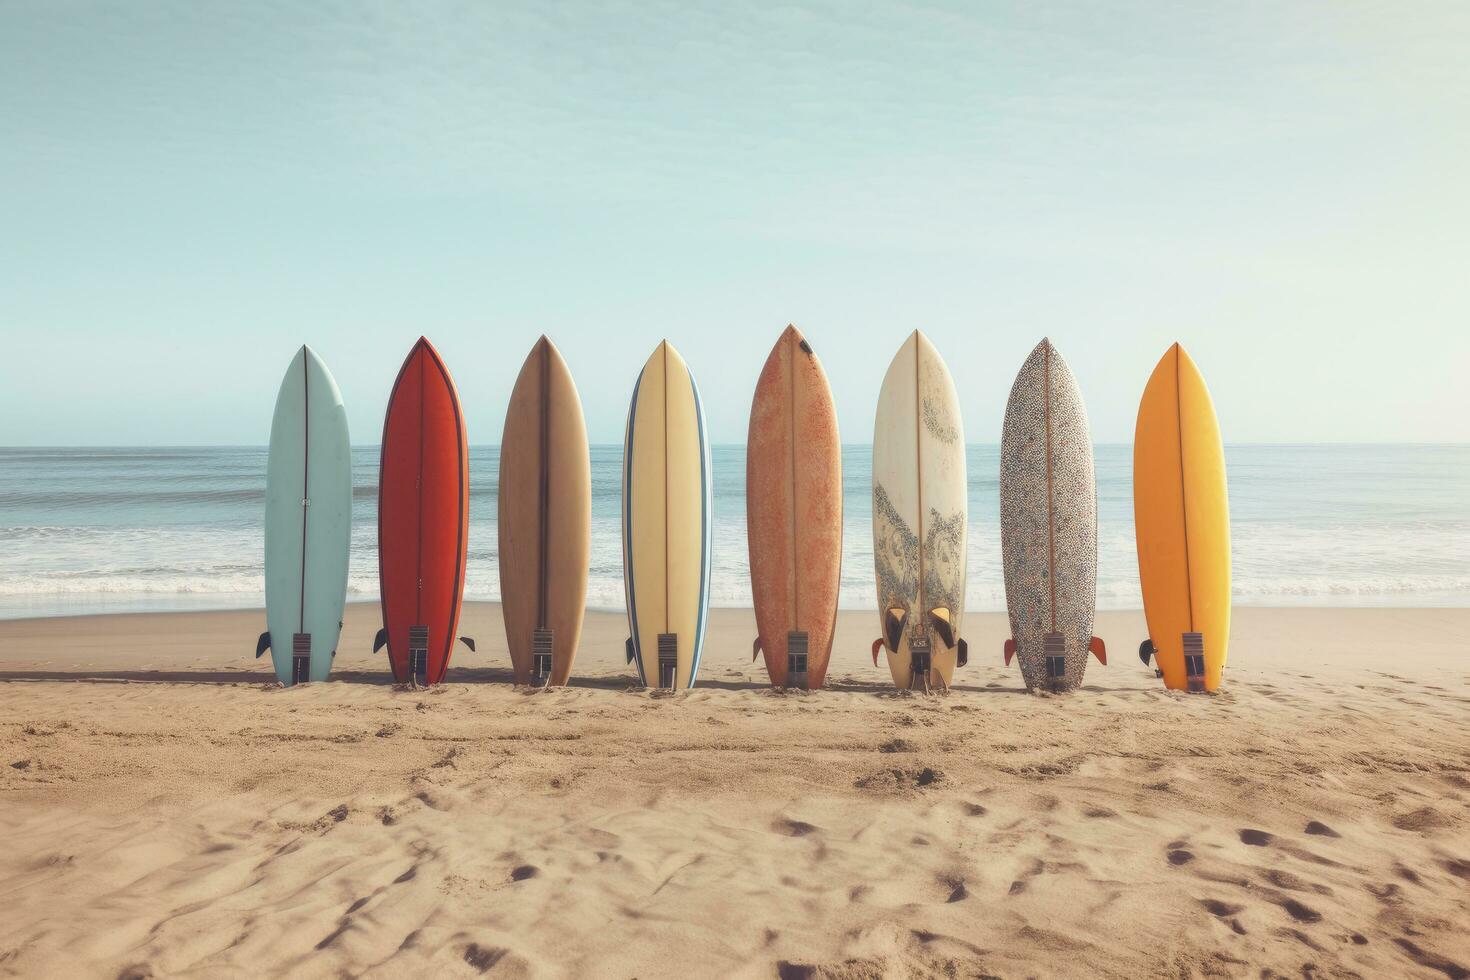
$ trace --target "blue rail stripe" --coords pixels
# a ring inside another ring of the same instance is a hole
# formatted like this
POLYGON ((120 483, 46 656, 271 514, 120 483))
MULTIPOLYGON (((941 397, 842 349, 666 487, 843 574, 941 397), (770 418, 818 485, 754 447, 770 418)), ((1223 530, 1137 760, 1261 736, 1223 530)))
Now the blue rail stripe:
POLYGON ((625 600, 627 607, 635 660, 640 681, 643 685, 647 686, 643 663, 637 618, 636 589, 633 561, 631 528, 632 510, 632 466, 634 439, 634 426, 643 371, 640 370, 630 404, 625 441, 623 503, 623 544, 625 575, 625 600))
POLYGON ((694 644, 694 654, 687 687, 694 687, 701 659, 707 621, 709 598, 708 594, 711 569, 712 533, 712 491, 710 449, 705 437, 705 418, 698 386, 692 371, 688 371, 695 404, 698 429, 701 472, 701 542, 702 550, 698 624, 694 644))

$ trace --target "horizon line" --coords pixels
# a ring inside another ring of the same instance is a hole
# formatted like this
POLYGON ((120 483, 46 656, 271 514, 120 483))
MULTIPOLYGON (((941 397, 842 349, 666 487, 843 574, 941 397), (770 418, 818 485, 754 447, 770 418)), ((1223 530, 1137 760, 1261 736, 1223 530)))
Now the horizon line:
MULTIPOLYGON (((29 444, 0 444, 0 452, 16 452, 46 450, 160 450, 243 449, 269 450, 268 443, 207 443, 29 444)), ((1322 446, 1470 448, 1470 441, 1318 440, 1277 441, 1224 441, 1224 447, 1313 447, 1322 446)), ((1098 441, 1091 444, 1096 447, 1117 447, 1134 445, 1132 441, 1098 441)), ((733 442, 713 442, 711 448, 746 448, 749 443, 733 442)), ((467 449, 499 449, 502 443, 468 443, 467 449)), ((965 442, 966 447, 1000 447, 1000 441, 965 442)), ((841 442, 841 448, 872 448, 872 442, 841 442)), ((381 449, 381 443, 364 443, 352 442, 351 449, 381 449)), ((616 442, 589 442, 589 448, 615 448, 623 445, 616 442)))

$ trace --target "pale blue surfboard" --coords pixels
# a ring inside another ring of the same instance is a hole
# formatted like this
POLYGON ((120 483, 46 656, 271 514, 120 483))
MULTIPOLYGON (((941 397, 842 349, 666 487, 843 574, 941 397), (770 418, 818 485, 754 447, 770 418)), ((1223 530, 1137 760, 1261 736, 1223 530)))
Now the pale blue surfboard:
POLYGON ((306 680, 319 681, 328 678, 342 626, 349 562, 352 492, 351 454, 347 420, 340 391, 320 357, 304 345, 288 366, 276 400, 267 467, 265 521, 265 585, 268 631, 258 639, 257 657, 270 648, 278 680, 287 685, 306 680))

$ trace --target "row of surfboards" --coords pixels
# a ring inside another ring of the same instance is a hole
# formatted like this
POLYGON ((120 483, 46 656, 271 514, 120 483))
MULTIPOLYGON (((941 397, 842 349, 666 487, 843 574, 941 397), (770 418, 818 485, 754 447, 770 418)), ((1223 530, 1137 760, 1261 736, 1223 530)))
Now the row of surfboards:
MULTIPOLYGON (((963 425, 953 378, 934 346, 916 330, 895 354, 879 393, 873 441, 873 535, 880 634, 871 647, 874 664, 884 652, 894 683, 901 689, 946 689, 969 655, 963 632, 968 492, 963 425)), ((842 555, 841 451, 835 407, 825 373, 809 342, 790 325, 775 344, 757 381, 748 434, 747 507, 750 570, 758 634, 753 647, 776 687, 821 688, 832 654, 842 555)), ((1097 513, 1091 437, 1078 383, 1054 347, 1043 339, 1017 374, 1004 415, 1000 481, 1003 566, 1012 636, 1001 653, 1008 666, 1014 657, 1028 688, 1060 692, 1080 685, 1090 655, 1106 663, 1105 646, 1092 633, 1096 595, 1097 513)), ((1134 496, 1140 578, 1150 636, 1138 651, 1172 690, 1209 691, 1218 688, 1227 653, 1230 615, 1229 520, 1222 444, 1210 395, 1194 362, 1177 343, 1160 359, 1142 395, 1134 442, 1134 496)), ((510 396, 499 458, 499 570, 505 630, 517 685, 563 685, 570 678, 582 628, 590 557, 591 471, 585 420, 573 378, 555 345, 542 336, 529 353, 510 396)), ((695 685, 706 636, 711 560, 712 500, 710 447, 699 387, 683 358, 666 340, 649 356, 634 386, 626 424, 622 484, 622 536, 628 621, 627 659, 644 685, 683 689, 695 685)), ((382 626, 373 652, 385 647, 395 682, 428 685, 443 681, 457 642, 475 644, 458 634, 467 552, 469 486, 466 429, 455 384, 434 346, 421 337, 405 359, 389 399, 382 438, 378 517, 382 626)), ((352 502, 350 446, 341 393, 317 353, 304 346, 289 365, 276 402, 268 461, 265 524, 267 631, 258 638, 256 657, 269 650, 283 685, 327 679, 336 652, 345 604, 352 502)))

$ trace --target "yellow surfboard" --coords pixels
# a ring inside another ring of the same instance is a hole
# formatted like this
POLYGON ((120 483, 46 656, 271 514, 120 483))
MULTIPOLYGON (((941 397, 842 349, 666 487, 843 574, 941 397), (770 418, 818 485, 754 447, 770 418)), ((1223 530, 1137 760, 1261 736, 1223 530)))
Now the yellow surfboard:
POLYGON ((1140 580, 1150 638, 1139 651, 1146 664, 1152 653, 1169 689, 1214 692, 1219 686, 1228 651, 1231 604, 1231 565, 1228 504, 1223 446, 1212 400, 1197 366, 1177 342, 1165 353, 1149 379, 1140 404, 1134 442, 1134 505, 1140 580))

